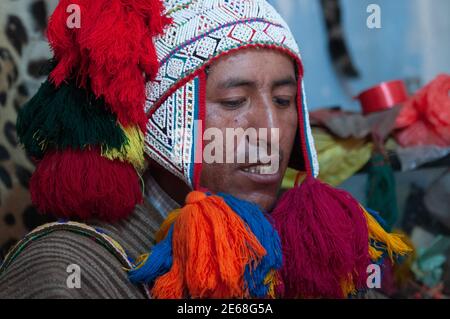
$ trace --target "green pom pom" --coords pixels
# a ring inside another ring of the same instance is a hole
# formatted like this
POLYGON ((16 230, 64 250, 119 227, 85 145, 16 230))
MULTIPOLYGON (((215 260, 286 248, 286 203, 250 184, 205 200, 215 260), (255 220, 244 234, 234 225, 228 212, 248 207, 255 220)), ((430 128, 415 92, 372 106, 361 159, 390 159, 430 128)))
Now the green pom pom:
POLYGON ((74 82, 63 83, 60 87, 56 88, 49 80, 41 85, 37 94, 32 97, 19 113, 17 123, 17 132, 21 142, 30 156, 41 159, 47 149, 63 150, 68 148, 77 149, 82 149, 92 146, 100 146, 104 149, 121 149, 128 141, 126 136, 116 117, 107 107, 103 99, 99 99, 91 92, 76 86, 74 82))
POLYGON ((393 170, 390 164, 385 160, 383 155, 379 154, 375 154, 371 160, 371 164, 369 168, 366 194, 367 200, 367 207, 380 213, 381 216, 386 223, 387 231, 391 231, 398 218, 398 213, 395 178, 393 170))

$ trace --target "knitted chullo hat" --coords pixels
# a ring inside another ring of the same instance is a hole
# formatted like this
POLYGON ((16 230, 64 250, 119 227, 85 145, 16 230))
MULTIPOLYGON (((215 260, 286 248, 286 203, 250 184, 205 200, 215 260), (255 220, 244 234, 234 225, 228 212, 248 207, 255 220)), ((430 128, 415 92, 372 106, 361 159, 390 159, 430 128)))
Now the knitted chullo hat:
POLYGON ((303 69, 298 47, 287 25, 277 12, 264 0, 155 0, 61 0, 49 23, 48 37, 55 54, 55 66, 48 80, 21 112, 18 122, 19 135, 28 152, 39 161, 30 185, 33 202, 40 210, 64 217, 88 218, 93 216, 111 221, 127 216, 142 199, 138 176, 144 167, 144 152, 192 188, 184 207, 169 214, 157 237, 158 242, 149 254, 144 254, 130 272, 130 281, 148 283, 154 298, 340 297, 365 289, 368 263, 378 262, 387 255, 393 258, 410 250, 398 236, 389 234, 377 223, 377 213, 369 213, 346 192, 334 189, 316 179, 318 166, 310 129, 303 85, 303 69), (256 205, 225 194, 203 193, 200 183, 201 161, 194 160, 203 151, 202 132, 195 124, 205 119, 206 67, 221 57, 243 49, 256 47, 276 50, 290 56, 297 64, 299 83, 297 99, 299 125, 297 167, 307 175, 301 184, 283 195, 270 215, 265 215, 256 205), (68 4, 78 4, 81 9, 82 24, 80 29, 69 29, 66 25, 68 4))

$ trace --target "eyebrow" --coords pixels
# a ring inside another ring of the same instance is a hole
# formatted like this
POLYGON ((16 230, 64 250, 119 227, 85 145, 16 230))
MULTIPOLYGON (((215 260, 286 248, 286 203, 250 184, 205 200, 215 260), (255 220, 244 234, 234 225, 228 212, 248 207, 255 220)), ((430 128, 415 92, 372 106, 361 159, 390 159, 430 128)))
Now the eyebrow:
POLYGON ((221 89, 228 89, 245 86, 252 87, 256 86, 256 83, 253 81, 240 78, 230 78, 226 80, 220 83, 219 83, 218 87, 221 89))
MULTIPOLYGON (((223 89, 228 89, 246 86, 247 87, 255 87, 257 86, 255 81, 241 78, 231 78, 219 83, 218 88, 223 89)), ((297 86, 297 82, 294 77, 292 77, 288 76, 288 77, 277 80, 272 83, 272 89, 273 89, 284 86, 292 86, 296 87, 297 86)))
POLYGON ((284 86, 290 86, 297 87, 297 80, 293 77, 287 77, 276 81, 272 84, 272 88, 276 88, 284 86))

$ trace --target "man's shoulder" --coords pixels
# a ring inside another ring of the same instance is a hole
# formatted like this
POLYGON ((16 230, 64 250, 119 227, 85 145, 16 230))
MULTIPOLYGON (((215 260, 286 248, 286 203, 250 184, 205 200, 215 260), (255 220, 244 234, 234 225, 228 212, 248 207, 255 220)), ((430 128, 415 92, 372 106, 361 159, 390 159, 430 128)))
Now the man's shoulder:
POLYGON ((128 281, 125 262, 122 258, 126 258, 117 243, 98 232, 94 231, 91 227, 68 223, 60 227, 55 223, 42 226, 29 234, 11 250, 0 269, 0 298, 85 298, 132 297, 138 297, 142 294, 128 281))
POLYGON ((104 233, 103 231, 82 223, 74 222, 56 222, 40 226, 33 230, 21 239, 8 253, 0 270, 0 274, 12 262, 25 256, 29 258, 32 256, 39 257, 53 257, 53 259, 63 259, 67 257, 77 257, 81 256, 83 260, 90 259, 103 255, 116 259, 125 266, 129 263, 126 254, 118 242, 104 233))

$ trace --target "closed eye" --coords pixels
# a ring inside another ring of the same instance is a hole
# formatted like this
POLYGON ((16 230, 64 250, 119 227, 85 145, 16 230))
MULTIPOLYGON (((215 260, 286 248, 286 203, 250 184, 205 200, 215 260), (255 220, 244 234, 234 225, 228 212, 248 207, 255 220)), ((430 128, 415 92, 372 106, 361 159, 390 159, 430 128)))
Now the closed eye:
POLYGON ((292 103, 292 98, 282 97, 275 97, 274 96, 273 101, 277 106, 284 107, 289 107, 292 103))
POLYGON ((239 98, 241 99, 225 100, 221 101, 220 104, 226 108, 231 109, 235 109, 240 107, 244 105, 246 101, 246 99, 244 98, 239 98))

